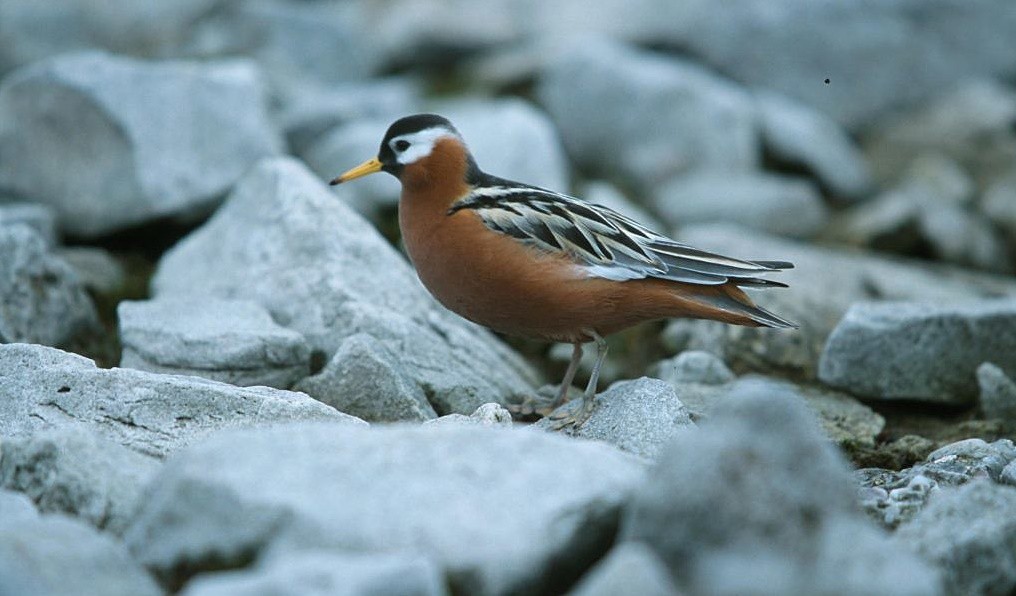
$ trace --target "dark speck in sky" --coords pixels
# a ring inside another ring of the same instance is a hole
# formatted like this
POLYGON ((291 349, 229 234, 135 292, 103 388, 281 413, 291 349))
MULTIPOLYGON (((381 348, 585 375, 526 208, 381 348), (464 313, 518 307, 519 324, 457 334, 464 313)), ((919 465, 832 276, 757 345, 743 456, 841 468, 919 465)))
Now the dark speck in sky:
POLYGON ((831 79, 827 78, 823 80, 825 84, 830 84, 830 80, 831 79))

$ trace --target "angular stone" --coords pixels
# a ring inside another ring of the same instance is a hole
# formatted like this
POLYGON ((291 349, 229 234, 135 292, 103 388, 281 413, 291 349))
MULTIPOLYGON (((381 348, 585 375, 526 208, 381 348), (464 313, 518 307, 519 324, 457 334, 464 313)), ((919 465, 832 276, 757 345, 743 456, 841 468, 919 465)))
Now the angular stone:
POLYGON ((45 429, 28 437, 4 440, 0 445, 0 486, 23 492, 31 497, 42 512, 62 512, 72 515, 117 535, 121 534, 134 513, 144 489, 159 467, 159 461, 102 438, 88 430, 77 427, 45 429))
POLYGON ((193 218, 207 213, 256 159, 280 152, 281 142, 267 119, 264 94, 257 68, 247 62, 196 63, 174 62, 152 63, 95 52, 88 52, 57 57, 25 68, 5 78, 0 89, 0 150, 5 156, 0 163, 0 186, 19 196, 53 206, 62 230, 77 236, 94 237, 161 218, 193 218))
POLYGON ((96 336, 100 328, 94 305, 77 276, 68 264, 50 251, 45 240, 25 224, 0 226, 0 291, 0 342, 27 342, 58 346, 75 346, 96 336))
POLYGON ((241 388, 200 378, 158 374, 126 369, 98 369, 92 360, 50 348, 27 344, 9 344, 0 346, 0 436, 10 439, 30 436, 52 427, 85 426, 103 437, 147 455, 160 457, 222 428, 269 425, 294 420, 328 420, 343 424, 366 425, 363 421, 341 413, 303 394, 264 387, 241 388))
POLYGON ((768 151, 782 163, 803 166, 810 170, 825 188, 837 199, 853 201, 863 198, 872 190, 874 183, 870 169, 862 153, 838 123, 824 114, 805 105, 772 92, 759 92, 755 95, 761 124, 762 141, 768 151))
POLYGON ((644 596, 677 596, 679 592, 672 582, 668 570, 651 549, 638 542, 623 542, 613 548, 593 569, 589 571, 569 594, 571 596, 614 596, 622 594, 638 594, 644 596))
POLYGON ((294 389, 305 393, 341 411, 371 422, 423 421, 435 418, 436 414, 423 391, 405 372, 398 359, 385 345, 370 335, 363 333, 358 333, 347 338, 323 370, 318 374, 301 381, 294 389))
POLYGON ((308 551, 282 554, 260 563, 253 569, 203 574, 188 583, 181 596, 219 596, 226 593, 235 596, 252 596, 272 594, 278 596, 303 596, 308 594, 349 595, 386 594, 410 596, 446 596, 448 592, 439 569, 430 561, 423 557, 397 554, 361 554, 308 551))
POLYGON ((820 432, 816 421, 798 398, 760 386, 747 386, 728 398, 698 431, 680 434, 660 458, 630 505, 624 523, 624 538, 643 541, 656 551, 682 586, 693 593, 748 593, 765 584, 767 591, 780 594, 939 593, 934 573, 914 556, 898 548, 855 513, 847 464, 820 432))
MULTIPOLYGON (((576 428, 570 427, 562 431, 569 435, 603 441, 614 445, 623 450, 645 458, 655 458, 666 444, 676 435, 685 430, 695 427, 688 410, 680 400, 672 387, 663 381, 644 377, 634 380, 617 382, 595 398, 593 411, 588 419, 576 428)), ((573 399, 558 409, 565 412, 577 410, 581 403, 581 399, 573 399)), ((536 428, 553 429, 553 414, 535 423, 536 428)))
POLYGON ((199 293, 254 301, 265 307, 279 324, 303 334, 313 348, 329 359, 346 338, 359 332, 368 333, 399 355, 406 373, 418 384, 438 413, 470 413, 486 402, 504 402, 510 396, 529 391, 536 374, 521 358, 487 332, 448 313, 426 294, 409 265, 373 228, 345 205, 342 185, 336 198, 304 167, 291 159, 266 160, 253 169, 212 219, 173 248, 162 258, 152 284, 158 297, 199 293))
POLYGON ((54 211, 46 206, 35 203, 21 202, 4 203, 0 196, 0 226, 23 224, 29 226, 45 241, 48 246, 54 246, 57 242, 56 224, 54 211))
MULTIPOLYGON (((83 594, 99 594, 111 596, 157 596, 164 593, 139 564, 132 560, 122 545, 109 536, 84 524, 61 515, 8 518, 0 515, 0 594, 25 595, 69 596, 83 594)), ((0 493, 0 505, 5 501, 0 493)))
POLYGON ((500 426, 511 427, 513 421, 511 413, 504 407, 499 404, 489 403, 481 406, 470 416, 459 414, 451 414, 423 422, 427 426, 432 425, 439 426, 451 424, 475 425, 484 426, 500 426))
POLYGON ((445 574, 453 593, 494 594, 564 590, 612 541, 620 506, 643 476, 639 460, 605 445, 528 430, 485 428, 475 426, 358 428, 332 424, 301 424, 221 434, 188 450, 167 463, 125 539, 134 555, 163 579, 173 584, 202 569, 236 567, 252 557, 298 549, 320 549, 342 552, 384 551, 420 555, 438 564, 445 574))
POLYGON ((653 195, 653 205, 662 218, 672 226, 724 221, 789 237, 811 237, 821 230, 829 215, 814 184, 804 180, 771 174, 751 173, 734 173, 723 171, 706 171, 699 173, 675 178, 661 186, 653 195))
POLYGON ((538 96, 558 128, 569 154, 580 166, 603 176, 618 178, 647 192, 663 181, 694 170, 709 168, 734 172, 752 170, 760 162, 759 141, 754 105, 748 92, 691 62, 641 51, 619 44, 586 38, 564 50, 542 75, 538 87, 538 96))
POLYGON ((957 268, 935 267, 915 261, 892 260, 870 253, 840 251, 792 242, 737 227, 721 225, 702 225, 683 228, 677 238, 699 248, 746 259, 779 259, 794 262, 796 267, 773 277, 789 284, 790 288, 757 293, 759 304, 801 325, 797 330, 781 330, 746 328, 708 321, 675 320, 662 335, 667 347, 674 352, 691 349, 708 351, 720 357, 736 370, 792 372, 806 379, 815 377, 818 360, 830 333, 854 302, 876 300, 918 300, 943 305, 956 304, 978 299, 1016 296, 1016 284, 1010 279, 973 273, 957 268))
POLYGON ((648 376, 660 379, 674 386, 689 383, 697 383, 709 385, 721 385, 735 380, 735 376, 721 359, 710 353, 702 351, 689 350, 681 353, 671 358, 660 361, 650 368, 648 376))
POLYGON ((955 305, 940 305, 932 303, 862 303, 852 306, 830 336, 819 363, 818 377, 822 382, 860 396, 883 400, 907 399, 961 405, 972 403, 977 395, 976 368, 989 358, 1004 363, 1016 363, 1016 299, 969 302, 955 305))
POLYGON ((1016 585, 1016 561, 1012 556, 1016 543, 1016 489, 995 484, 987 480, 979 480, 954 489, 943 490, 916 519, 898 530, 896 538, 900 544, 914 549, 941 569, 947 594, 1010 594, 1016 585))
POLYGON ((1001 368, 990 362, 984 362, 977 368, 976 373, 979 390, 979 403, 982 411, 986 417, 1002 419, 1006 424, 1016 426, 1016 382, 1009 378, 1001 368))
POLYGON ((200 295, 196 297, 170 297, 144 301, 122 301, 117 308, 121 342, 123 346, 122 367, 164 373, 197 376, 241 386, 266 386, 284 389, 310 374, 310 347, 299 333, 277 325, 266 310, 254 302, 243 300, 224 300, 200 295))

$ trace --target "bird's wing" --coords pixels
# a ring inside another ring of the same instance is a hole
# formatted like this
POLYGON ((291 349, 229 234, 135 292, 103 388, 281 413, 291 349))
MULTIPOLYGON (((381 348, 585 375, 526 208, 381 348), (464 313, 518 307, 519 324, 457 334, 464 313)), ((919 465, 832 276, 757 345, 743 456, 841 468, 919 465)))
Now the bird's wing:
POLYGON ((697 249, 663 236, 608 208, 545 189, 502 181, 506 183, 475 187, 470 194, 452 204, 449 214, 465 209, 474 210, 487 227, 548 252, 564 253, 586 270, 589 275, 618 281, 650 277, 704 285, 717 285, 732 281, 739 285, 780 286, 785 285, 754 276, 791 267, 791 263, 744 261, 697 249))

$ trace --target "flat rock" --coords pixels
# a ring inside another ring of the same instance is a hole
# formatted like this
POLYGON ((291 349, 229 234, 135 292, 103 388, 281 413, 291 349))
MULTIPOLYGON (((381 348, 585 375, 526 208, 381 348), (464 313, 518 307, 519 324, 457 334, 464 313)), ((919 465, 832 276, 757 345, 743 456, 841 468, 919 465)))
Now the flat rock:
POLYGON ((189 582, 181 593, 184 596, 219 596, 226 593, 235 596, 260 596, 271 594, 278 596, 303 596, 309 594, 326 594, 331 596, 381 594, 412 596, 444 596, 449 594, 439 568, 425 557, 397 554, 352 554, 323 551, 292 552, 273 557, 252 569, 204 574, 189 582))
POLYGON ((0 226, 23 224, 31 228, 50 246, 57 244, 56 221, 54 211, 45 205, 26 202, 16 202, 4 203, 0 197, 0 226))
POLYGON ((823 437, 816 420, 798 397, 759 386, 747 386, 728 398, 696 432, 681 433, 662 454, 627 510, 622 535, 627 539, 643 541, 662 558, 681 587, 693 593, 750 593, 765 585, 766 594, 939 593, 935 574, 915 556, 894 546, 888 538, 867 522, 854 510, 848 466, 834 446, 823 437))
POLYGON ((681 353, 671 358, 660 361, 650 368, 648 376, 660 379, 675 386, 687 383, 697 383, 709 385, 720 385, 733 381, 736 377, 721 359, 708 352, 689 350, 681 353))
POLYGON ((897 530, 896 539, 901 544, 914 549, 941 569, 947 593, 954 594, 978 594, 1001 595, 1011 593, 1016 585, 1016 562, 1012 555, 1016 537, 1016 489, 981 480, 956 488, 942 491, 915 520, 897 530))
POLYGON ((253 557, 296 549, 315 549, 342 552, 380 552, 427 557, 442 569, 454 593, 497 594, 563 590, 611 544, 620 506, 644 473, 638 460, 608 446, 529 430, 454 426, 430 428, 398 427, 359 429, 344 425, 318 423, 223 433, 172 458, 156 481, 145 505, 124 537, 131 551, 148 567, 171 585, 200 570, 231 568, 253 557))
POLYGON ((863 198, 872 190, 874 183, 871 171, 861 151, 837 122, 823 113, 804 104, 772 92, 759 92, 755 95, 761 126, 762 141, 768 151, 779 161, 789 165, 802 166, 812 172, 832 196, 842 201, 855 201, 863 198))
POLYGON ((797 237, 812 237, 825 225, 828 215, 817 188, 808 181, 779 175, 748 172, 706 171, 676 178, 663 184, 652 196, 653 205, 662 218, 672 226, 714 222, 729 222, 784 236, 797 237))
POLYGON ((205 296, 193 297, 170 297, 144 301, 124 301, 119 303, 117 309, 121 342, 123 346, 122 367, 156 372, 197 376, 241 386, 260 385, 284 389, 310 374, 311 349, 301 334, 275 324, 267 310, 252 301, 219 299, 205 296))
POLYGON ((677 238, 699 248, 746 259, 778 259, 794 262, 796 267, 773 278, 789 284, 791 288, 752 293, 761 306, 799 324, 798 330, 778 330, 741 327, 708 321, 676 320, 668 326, 662 338, 672 352, 690 349, 704 350, 716 354, 735 370, 791 372, 803 379, 815 378, 819 357, 831 332, 852 304, 859 301, 884 300, 917 300, 946 305, 1004 296, 1016 296, 1016 284, 1011 279, 971 273, 958 268, 934 267, 924 263, 887 258, 870 253, 830 249, 778 239, 772 236, 738 227, 714 224, 685 227, 678 233, 677 238))
MULTIPOLYGON (((982 362, 990 359, 1005 363, 1016 363, 1016 298, 969 302, 953 305, 940 305, 929 302, 897 303, 862 303, 852 306, 830 336, 819 363, 818 377, 824 383, 860 396, 882 400, 914 400, 961 405, 972 403, 976 399, 978 388, 975 371, 982 362)), ((1016 364, 1012 364, 1008 374, 1016 373, 1016 364)))
MULTIPOLYGON (((635 380, 616 382, 605 391, 596 396, 592 413, 588 419, 576 428, 572 427, 565 430, 566 434, 583 438, 604 441, 612 444, 623 450, 645 458, 654 458, 675 435, 694 426, 687 409, 669 384, 659 380, 643 377, 635 380)), ((571 411, 580 407, 581 399, 573 399, 561 407, 560 411, 571 411)), ((553 414, 535 423, 536 428, 552 428, 553 414)))
POLYGON ((447 312, 428 296, 407 262, 364 220, 344 204, 343 185, 335 196, 301 164, 287 158, 263 161, 243 179, 224 206, 209 221, 168 252, 160 262, 152 284, 157 297, 198 293, 257 302, 267 309, 278 323, 301 334, 326 360, 332 357, 346 338, 359 332, 370 334, 399 356, 406 374, 420 386, 438 413, 470 413, 486 402, 505 402, 510 396, 530 391, 536 373, 516 354, 485 331, 447 312))
POLYGON ((677 596, 679 592, 673 583, 666 567, 651 549, 639 542, 623 542, 614 547, 597 565, 586 574, 575 588, 569 592, 569 596, 614 596, 622 594, 638 594, 644 596, 677 596))
POLYGON ((0 342, 27 342, 58 346, 76 346, 96 336, 99 331, 99 321, 93 304, 79 278, 68 264, 52 252, 46 240, 25 224, 0 226, 0 296, 0 342))
POLYGON ((27 344, 0 344, 0 436, 10 439, 27 437, 54 427, 85 426, 101 436, 146 455, 161 457, 214 431, 225 428, 267 425, 294 420, 330 420, 341 424, 364 425, 363 421, 343 414, 303 394, 264 387, 241 388, 200 378, 158 374, 127 369, 98 369, 90 359, 50 348, 27 344))
POLYGON ((739 87, 688 61, 649 53, 616 43, 586 38, 562 51, 540 77, 537 95, 559 130, 569 155, 582 167, 603 176, 618 178, 645 191, 653 189, 663 181, 694 170, 708 168, 730 171, 748 171, 760 164, 759 136, 752 96, 739 87))
POLYGON ((147 62, 96 52, 87 52, 62 56, 26 67, 5 78, 0 89, 0 151, 6 156, 0 163, 0 187, 21 197, 49 205, 56 210, 61 229, 74 236, 95 237, 162 218, 192 218, 205 215, 256 159, 280 152, 281 141, 268 119, 263 87, 256 66, 242 61, 199 63, 175 62, 147 62))
MULTIPOLYGON (((0 514, 0 594, 22 595, 70 596, 84 594, 99 594, 111 596, 156 596, 164 593, 141 566, 131 558, 124 547, 110 536, 99 532, 83 523, 61 515, 7 517, 0 514)), ((6 512, 5 498, 0 493, 0 511, 6 512)))
POLYGON ((28 437, 4 440, 0 445, 0 486, 21 491, 30 496, 42 512, 64 512, 118 535, 122 533, 139 503, 142 492, 159 467, 159 461, 102 438, 90 430, 78 427, 59 427, 35 433, 28 437))
POLYGON ((294 389, 303 392, 343 412, 371 422, 420 421, 430 420, 437 416, 423 391, 403 369, 398 358, 380 341, 364 332, 348 337, 322 371, 301 381, 294 389))
POLYGON ((490 403, 481 406, 472 414, 468 416, 460 414, 452 414, 425 421, 424 426, 441 426, 451 424, 489 426, 503 426, 508 427, 512 426, 513 419, 510 411, 500 404, 490 403))
POLYGON ((976 375, 979 388, 979 403, 982 411, 986 417, 1001 419, 1007 424, 1016 426, 1016 383, 998 366, 990 362, 984 362, 976 369, 976 375))

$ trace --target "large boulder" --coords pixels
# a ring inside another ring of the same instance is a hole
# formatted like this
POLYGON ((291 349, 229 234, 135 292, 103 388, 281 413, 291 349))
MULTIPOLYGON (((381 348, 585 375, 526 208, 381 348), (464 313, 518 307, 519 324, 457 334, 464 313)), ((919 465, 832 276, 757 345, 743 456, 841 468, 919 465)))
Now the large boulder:
POLYGON ((256 159, 280 152, 281 140, 267 118, 264 89, 256 66, 242 61, 201 63, 175 62, 148 62, 96 52, 63 55, 22 69, 4 79, 0 95, 0 190, 55 207, 62 230, 77 236, 94 237, 165 217, 192 218, 206 214, 256 159))
POLYGON ((268 425, 293 420, 330 420, 348 424, 366 424, 358 419, 343 414, 303 394, 264 387, 241 388, 200 378, 158 374, 126 369, 100 369, 89 359, 50 348, 27 344, 0 345, 0 437, 21 439, 54 427, 83 426, 92 429, 101 436, 144 454, 160 457, 222 428, 268 425))
POLYGON ((643 474, 640 462, 605 445, 528 430, 466 426, 359 428, 332 424, 300 424, 221 434, 174 457, 155 481, 149 498, 124 537, 131 551, 162 579, 174 585, 199 570, 232 568, 252 559, 292 550, 323 549, 335 552, 383 552, 426 557, 442 568, 454 593, 496 594, 561 591, 611 545, 621 505, 643 474))
POLYGON ((407 262, 364 220, 343 203, 343 187, 334 196, 305 167, 290 159, 266 160, 250 171, 222 209, 206 224, 169 251, 160 262, 152 285, 157 296, 203 294, 251 300, 265 307, 278 323, 302 334, 325 361, 331 358, 347 338, 361 331, 374 337, 399 356, 405 373, 418 384, 438 413, 455 412, 469 414, 485 402, 500 402, 531 389, 535 374, 524 361, 490 334, 450 314, 427 295, 407 262))

